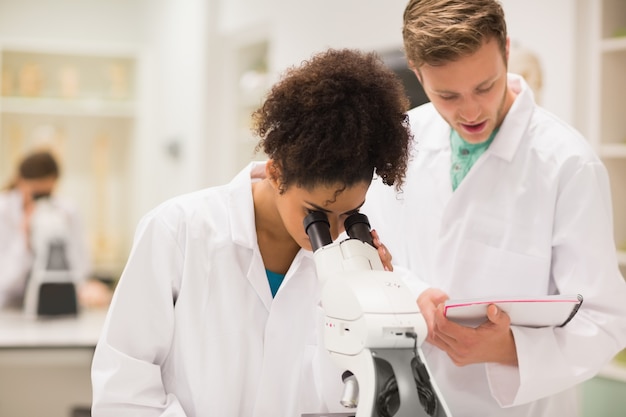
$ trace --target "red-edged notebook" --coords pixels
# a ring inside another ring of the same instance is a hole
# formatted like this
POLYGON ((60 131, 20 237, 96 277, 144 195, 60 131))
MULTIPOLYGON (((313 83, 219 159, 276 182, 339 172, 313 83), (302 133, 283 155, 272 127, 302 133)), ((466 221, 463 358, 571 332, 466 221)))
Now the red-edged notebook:
POLYGON ((531 327, 565 326, 575 315, 583 302, 583 295, 578 294, 574 295, 553 295, 537 297, 515 297, 511 298, 505 297, 460 299, 445 301, 444 313, 447 318, 457 323, 471 327, 478 326, 487 320, 487 307, 491 304, 495 304, 510 316, 512 325, 531 327))

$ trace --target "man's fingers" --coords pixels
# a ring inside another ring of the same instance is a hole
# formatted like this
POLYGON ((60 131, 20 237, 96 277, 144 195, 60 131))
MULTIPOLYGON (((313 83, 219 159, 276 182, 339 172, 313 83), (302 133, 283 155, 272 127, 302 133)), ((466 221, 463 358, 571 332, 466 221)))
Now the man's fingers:
POLYGON ((495 324, 500 324, 502 323, 508 326, 510 322, 508 315, 502 310, 494 304, 490 304, 487 309, 487 317, 489 321, 495 324))

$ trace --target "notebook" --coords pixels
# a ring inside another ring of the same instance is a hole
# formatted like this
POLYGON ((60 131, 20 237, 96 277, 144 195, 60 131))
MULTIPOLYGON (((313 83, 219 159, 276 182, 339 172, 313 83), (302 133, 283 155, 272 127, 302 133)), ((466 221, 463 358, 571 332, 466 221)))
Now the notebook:
POLYGON ((560 327, 565 325, 575 316, 583 301, 583 295, 578 294, 574 295, 552 295, 536 297, 504 297, 457 299, 446 300, 444 308, 444 315, 449 319, 464 326, 475 327, 487 320, 487 307, 491 304, 495 304, 510 316, 512 325, 531 327, 560 327))

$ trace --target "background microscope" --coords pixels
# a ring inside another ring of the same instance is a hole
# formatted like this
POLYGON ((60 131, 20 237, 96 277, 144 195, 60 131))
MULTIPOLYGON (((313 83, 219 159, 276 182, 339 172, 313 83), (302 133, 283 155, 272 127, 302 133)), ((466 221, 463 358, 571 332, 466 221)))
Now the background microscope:
POLYGON ((27 315, 35 317, 67 315, 77 314, 77 307, 76 278, 68 257, 70 247, 69 226, 63 212, 55 208, 46 197, 37 200, 31 224, 31 243, 34 255, 34 262, 27 283, 24 301, 24 310, 27 315))

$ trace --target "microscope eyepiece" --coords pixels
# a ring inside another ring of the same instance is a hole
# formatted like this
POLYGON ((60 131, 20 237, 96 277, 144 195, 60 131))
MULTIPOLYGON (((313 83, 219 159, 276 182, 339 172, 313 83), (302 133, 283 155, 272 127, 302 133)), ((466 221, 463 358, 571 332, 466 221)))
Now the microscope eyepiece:
POLYGON ((350 238, 354 238, 362 241, 369 244, 374 248, 373 238, 372 240, 370 225, 369 221, 366 215, 362 213, 355 213, 346 218, 344 225, 346 232, 350 238))
POLYGON ((309 237, 312 247, 313 252, 326 245, 332 243, 332 238, 330 232, 330 224, 326 215, 326 214, 320 211, 314 211, 306 216, 303 221, 305 231, 309 237))
MULTIPOLYGON (((309 237, 314 252, 321 247, 326 245, 332 243, 332 238, 330 232, 330 224, 325 213, 320 211, 313 211, 304 218, 303 223, 306 232, 309 237)), ((350 238, 357 239, 374 247, 369 221, 366 215, 361 213, 354 213, 347 217, 343 224, 347 234, 350 238)))

